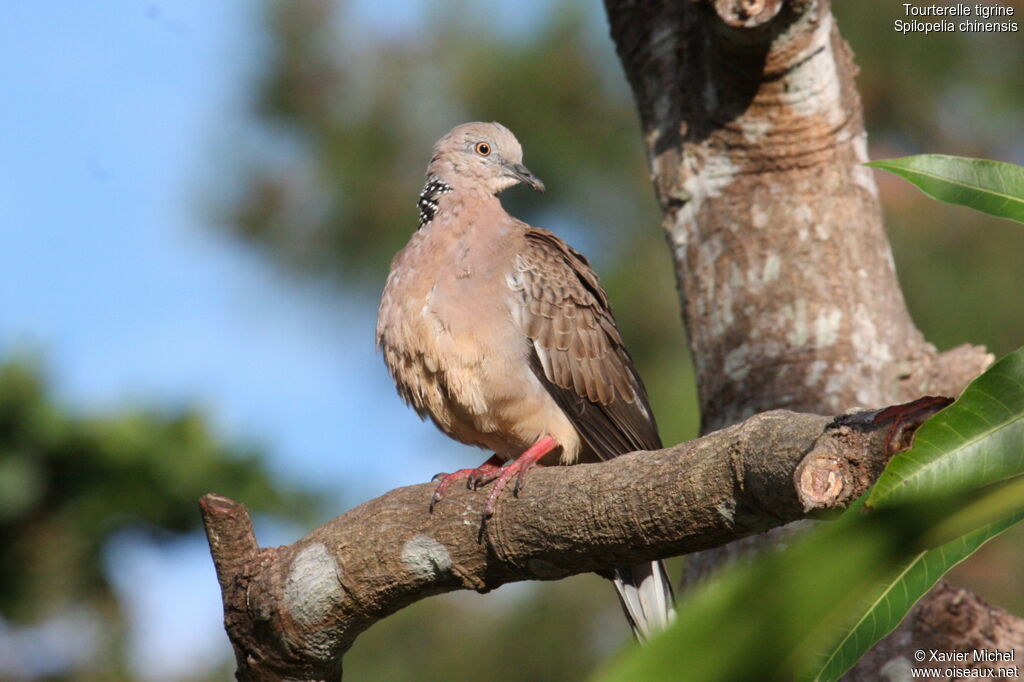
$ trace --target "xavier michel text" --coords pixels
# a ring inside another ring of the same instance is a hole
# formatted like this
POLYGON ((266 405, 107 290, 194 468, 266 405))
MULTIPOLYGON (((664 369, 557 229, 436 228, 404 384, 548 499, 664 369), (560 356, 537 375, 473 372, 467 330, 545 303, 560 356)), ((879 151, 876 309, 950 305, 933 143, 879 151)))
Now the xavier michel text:
POLYGON ((1015 661, 1016 651, 1012 649, 1004 650, 995 650, 977 649, 969 652, 965 651, 932 650, 916 650, 914 657, 916 661, 953 662, 1002 662, 1015 661))
POLYGON ((1018 22, 1012 20, 996 21, 987 21, 994 18, 1005 19, 1015 15, 1015 7, 981 4, 917 5, 909 3, 903 3, 904 14, 908 17, 918 17, 935 18, 930 21, 896 19, 894 23, 895 31, 902 34, 913 33, 930 33, 975 32, 980 33, 1019 32, 1018 22), (956 21, 945 17, 961 18, 972 17, 982 21, 967 19, 956 21))

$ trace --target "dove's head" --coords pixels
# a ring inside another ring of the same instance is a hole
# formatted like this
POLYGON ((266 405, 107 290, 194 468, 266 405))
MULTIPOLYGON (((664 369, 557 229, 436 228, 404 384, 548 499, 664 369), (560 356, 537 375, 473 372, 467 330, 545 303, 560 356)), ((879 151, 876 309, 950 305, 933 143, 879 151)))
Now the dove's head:
POLYGON ((473 122, 457 126, 435 143, 433 156, 427 170, 427 178, 434 178, 455 189, 480 192, 493 195, 519 183, 525 183, 543 193, 545 185, 522 164, 522 149, 515 137, 506 127, 498 123, 473 122))

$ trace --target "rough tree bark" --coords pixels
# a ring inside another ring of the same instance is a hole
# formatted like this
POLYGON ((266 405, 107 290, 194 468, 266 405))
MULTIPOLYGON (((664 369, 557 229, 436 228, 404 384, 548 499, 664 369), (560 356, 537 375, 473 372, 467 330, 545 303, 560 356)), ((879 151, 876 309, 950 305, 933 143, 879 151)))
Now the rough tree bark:
MULTIPOLYGON (((663 224, 675 261, 683 316, 696 369, 704 433, 764 410, 781 408, 829 414, 860 405, 884 405, 928 393, 955 395, 993 360, 983 348, 964 346, 939 354, 910 320, 896 276, 872 174, 865 166, 867 146, 851 51, 839 34, 827 0, 605 0, 611 31, 640 113, 652 179, 663 214, 663 224)), ((883 644, 847 675, 848 680, 877 680, 882 669, 919 647, 910 643, 935 605, 935 594, 924 599, 890 641, 900 640, 898 648, 883 644)), ((690 560, 693 576, 738 553, 735 548, 690 560)), ((999 623, 1013 623, 1016 646, 1024 647, 1018 620, 1001 612, 999 623)), ((977 631, 952 644, 968 651, 977 631)), ((980 602, 961 600, 967 609, 980 602)))
POLYGON ((518 500, 507 494, 494 515, 482 528, 480 514, 487 491, 455 487, 432 515, 426 512, 435 485, 426 484, 398 489, 349 511, 287 547, 259 548, 246 507, 218 495, 205 495, 200 505, 224 602, 225 626, 235 650, 238 680, 337 680, 343 656, 358 635, 375 622, 421 598, 458 589, 487 591, 510 581, 550 579, 714 547, 820 511, 843 507, 870 487, 892 454, 908 446, 914 429, 949 400, 929 398, 904 406, 831 418, 779 410, 760 414, 731 427, 664 450, 626 455, 606 463, 536 470, 518 500))

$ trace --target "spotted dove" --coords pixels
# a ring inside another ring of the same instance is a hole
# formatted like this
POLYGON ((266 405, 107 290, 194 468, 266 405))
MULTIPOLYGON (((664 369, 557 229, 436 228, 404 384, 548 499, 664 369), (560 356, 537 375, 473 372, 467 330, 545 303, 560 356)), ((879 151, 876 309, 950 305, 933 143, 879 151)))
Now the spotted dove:
MULTIPOLYGON (((544 192, 544 186, 522 163, 522 148, 512 133, 499 123, 470 123, 457 126, 435 144, 419 206, 419 229, 394 259, 380 303, 376 340, 402 397, 424 418, 428 417, 451 438, 495 452, 481 467, 443 474, 430 508, 454 480, 467 479, 471 488, 493 480, 483 519, 492 513, 500 492, 514 476, 517 492, 528 469, 536 463, 565 465, 604 460, 632 451, 660 449, 661 444, 645 389, 619 334, 606 294, 586 259, 551 232, 527 225, 506 213, 496 195, 519 182, 544 192)), ((634 633, 643 640, 673 618, 672 589, 661 561, 616 568, 613 580, 634 633)))

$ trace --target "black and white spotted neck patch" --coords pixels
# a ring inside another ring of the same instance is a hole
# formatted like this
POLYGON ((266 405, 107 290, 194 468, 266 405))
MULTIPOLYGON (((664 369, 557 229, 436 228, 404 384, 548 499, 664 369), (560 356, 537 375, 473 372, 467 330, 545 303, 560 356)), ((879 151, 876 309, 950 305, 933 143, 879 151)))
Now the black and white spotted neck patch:
POLYGON ((438 200, 441 195, 452 191, 452 187, 441 181, 435 177, 431 176, 428 179, 418 199, 419 217, 419 227, 421 228, 428 224, 434 217, 438 209, 438 200))

